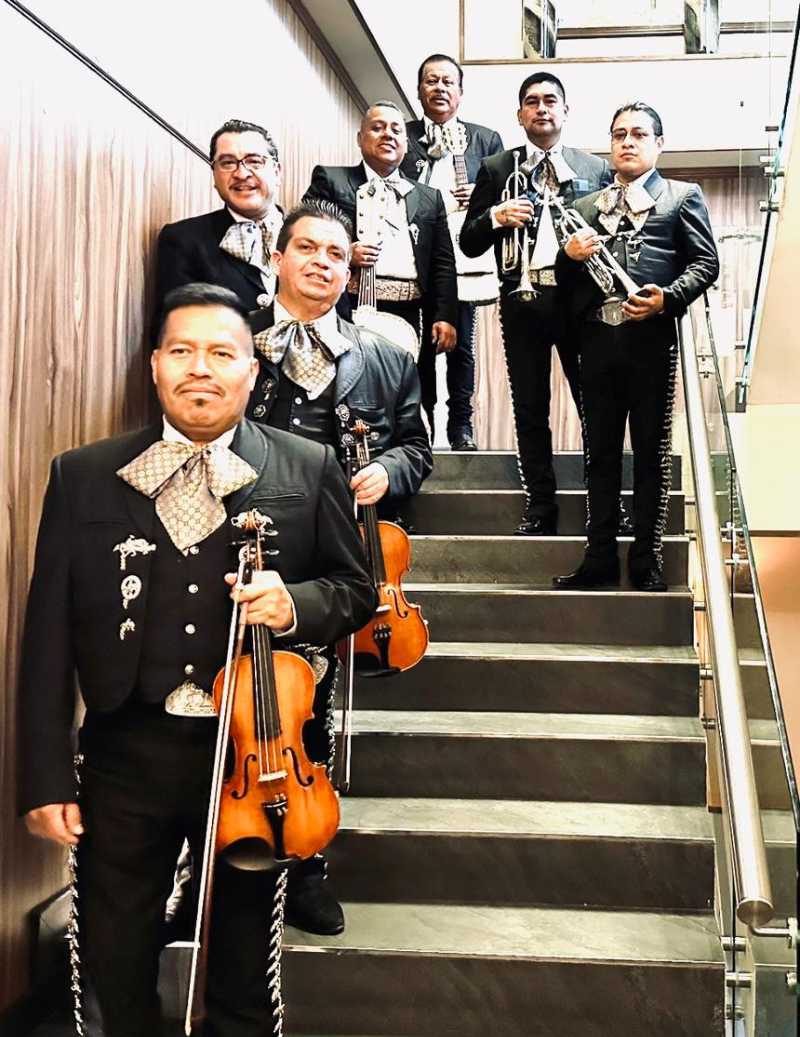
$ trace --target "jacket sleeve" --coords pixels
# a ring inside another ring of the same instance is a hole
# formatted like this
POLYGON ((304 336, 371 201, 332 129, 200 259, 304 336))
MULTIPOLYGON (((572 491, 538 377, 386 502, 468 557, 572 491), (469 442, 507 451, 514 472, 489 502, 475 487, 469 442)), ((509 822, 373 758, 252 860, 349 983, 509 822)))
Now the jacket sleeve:
POLYGON ((177 230, 175 225, 168 224, 163 227, 158 236, 156 255, 156 311, 160 307, 166 294, 174 288, 207 279, 192 253, 192 247, 177 230))
POLYGON ((458 303, 457 292, 457 279, 454 252, 444 203, 441 193, 436 191, 436 208, 431 251, 429 281, 430 289, 430 303, 433 322, 443 321, 455 326, 457 322, 458 303))
POLYGON ((486 151, 486 155, 489 156, 500 153, 505 149, 501 137, 496 131, 492 131, 492 134, 488 143, 486 151))
POLYGON ((337 202, 336 194, 331 184, 325 167, 321 165, 316 165, 313 170, 311 182, 303 197, 302 201, 315 200, 326 200, 332 202, 337 202))
POLYGON ((70 562, 71 524, 69 504, 63 478, 61 458, 56 458, 52 465, 40 523, 25 620, 19 681, 19 761, 18 807, 21 814, 47 804, 75 802, 76 798, 72 737, 76 700, 76 687, 70 611, 70 562))
POLYGON ((492 175, 484 161, 481 165, 470 200, 465 221, 460 234, 459 245, 466 256, 474 258, 482 255, 494 244, 496 236, 502 234, 502 230, 493 230, 490 210, 499 201, 498 194, 492 175))
POLYGON ((361 628, 371 618, 377 606, 376 593, 369 574, 362 541, 354 518, 353 497, 332 448, 326 445, 317 498, 316 527, 313 568, 322 575, 317 578, 287 585, 294 602, 297 626, 292 640, 320 645, 329 644, 361 628))
POLYGON ((399 390, 396 397, 393 434, 390 447, 376 458, 386 469, 389 476, 388 497, 405 499, 417 493, 433 467, 431 447, 421 416, 420 403, 421 399, 420 386, 416 365, 410 353, 402 353, 403 364, 399 390))
POLYGON ((685 257, 686 264, 682 273, 669 285, 664 288, 664 312, 669 316, 680 316, 694 300, 715 282, 719 274, 719 262, 708 213, 699 185, 693 184, 682 203, 678 212, 675 233, 675 246, 677 251, 685 257))

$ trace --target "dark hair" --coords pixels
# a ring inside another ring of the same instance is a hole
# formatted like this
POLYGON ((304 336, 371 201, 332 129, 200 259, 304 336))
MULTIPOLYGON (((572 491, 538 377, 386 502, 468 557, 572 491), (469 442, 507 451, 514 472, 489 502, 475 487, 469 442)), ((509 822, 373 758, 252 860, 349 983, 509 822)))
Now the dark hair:
POLYGON ((542 71, 533 74, 527 77, 522 83, 519 90, 519 106, 521 109, 526 93, 531 86, 539 83, 548 82, 553 83, 561 97, 562 102, 566 103, 566 99, 565 90, 563 84, 559 78, 553 74, 546 71, 542 71))
POLYGON ((403 119, 403 113, 399 106, 393 101, 384 99, 375 101, 369 104, 362 114, 361 121, 362 125, 369 111, 375 108, 382 107, 388 107, 394 109, 401 115, 401 119, 403 119))
POLYGON ((315 199, 305 199, 288 212, 278 235, 274 250, 284 252, 292 234, 292 228, 299 220, 307 217, 326 220, 340 224, 346 233, 350 245, 353 239, 353 224, 347 215, 333 202, 315 199))
POLYGON ((463 87, 463 69, 455 59, 448 55, 439 53, 435 53, 428 56, 419 66, 417 83, 419 88, 422 81, 424 71, 427 64, 438 62, 447 62, 453 65, 457 69, 459 78, 459 88, 463 87))
POLYGON ((614 124, 619 116, 626 111, 644 112, 650 116, 653 124, 654 135, 657 137, 663 136, 663 128, 662 121, 658 113, 650 106, 644 102, 636 101, 621 105, 614 114, 611 121, 610 132, 613 131, 614 124))
POLYGON ((165 296, 159 312, 155 336, 156 349, 160 344, 168 317, 173 311, 190 306, 221 306, 232 310, 240 316, 248 331, 250 332, 249 313, 247 308, 235 292, 221 286, 198 282, 194 282, 170 290, 165 296))
POLYGON ((211 137, 209 152, 210 161, 214 160, 217 141, 220 136, 227 133, 236 133, 255 132, 259 134, 265 139, 267 152, 277 163, 279 159, 278 148, 270 134, 266 129, 257 124, 237 119, 230 119, 217 129, 211 137))

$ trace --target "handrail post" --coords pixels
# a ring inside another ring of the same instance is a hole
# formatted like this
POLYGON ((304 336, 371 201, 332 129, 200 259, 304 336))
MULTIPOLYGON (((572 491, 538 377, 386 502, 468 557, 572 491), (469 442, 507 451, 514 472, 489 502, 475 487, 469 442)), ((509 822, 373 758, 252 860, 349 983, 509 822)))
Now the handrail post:
POLYGON ((731 836, 738 919, 749 926, 764 926, 774 914, 744 696, 741 680, 732 611, 719 532, 720 528, 698 363, 693 340, 691 352, 687 346, 681 321, 678 326, 689 441, 695 488, 697 527, 704 577, 709 641, 715 681, 719 732, 731 836))

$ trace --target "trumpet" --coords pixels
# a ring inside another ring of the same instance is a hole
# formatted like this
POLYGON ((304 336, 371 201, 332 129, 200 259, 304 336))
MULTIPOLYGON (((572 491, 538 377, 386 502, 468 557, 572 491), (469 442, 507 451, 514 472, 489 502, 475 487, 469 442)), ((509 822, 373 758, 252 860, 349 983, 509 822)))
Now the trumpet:
POLYGON ((526 225, 523 232, 522 243, 522 249, 520 257, 521 276, 518 287, 512 290, 509 294, 517 297, 519 302, 526 303, 533 302, 539 294, 532 284, 530 273, 529 248, 529 237, 528 230, 526 225))
MULTIPOLYGON (((513 232, 504 239, 502 248, 501 261, 501 270, 504 275, 509 274, 515 270, 520 257, 520 237, 519 228, 514 228, 513 232)), ((516 200, 527 190, 527 178, 519 168, 519 154, 515 151, 514 158, 514 170, 507 178, 501 196, 501 202, 516 200)), ((524 276, 527 264, 522 262, 522 272, 524 276)), ((527 244, 527 229, 524 236, 525 242, 527 244)))
MULTIPOLYGON (((640 288, 607 248, 602 243, 600 249, 584 262, 587 270, 607 300, 619 298, 619 293, 615 288, 615 278, 628 295, 639 293, 640 288)), ((566 236, 582 229, 593 229, 575 208, 566 209, 558 197, 553 194, 552 199, 562 217, 562 228, 566 236)))

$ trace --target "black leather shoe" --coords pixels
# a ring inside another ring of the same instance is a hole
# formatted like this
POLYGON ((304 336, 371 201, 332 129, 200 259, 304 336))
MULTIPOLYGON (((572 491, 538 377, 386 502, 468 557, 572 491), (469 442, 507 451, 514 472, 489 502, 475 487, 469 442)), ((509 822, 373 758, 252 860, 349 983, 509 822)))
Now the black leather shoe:
POLYGON ((528 517, 524 516, 516 530, 514 535, 521 536, 551 536, 556 535, 557 528, 557 524, 556 520, 550 520, 535 516, 528 517))
POLYGON ((284 917, 286 924, 310 933, 321 935, 336 935, 342 932, 345 926, 344 914, 341 906, 331 890, 326 879, 321 874, 305 875, 301 874, 289 875, 284 917))
POLYGON ((471 433, 465 433, 455 436, 451 441, 451 449, 454 451, 477 451, 478 447, 471 433))
POLYGON ((651 592, 666 592, 668 588, 661 571, 658 567, 651 567, 640 571, 634 571, 630 572, 630 579, 631 583, 636 590, 651 592))
POLYGON ((553 587, 560 590, 595 590, 613 588, 619 586, 620 576, 618 564, 603 567, 586 565, 585 561, 578 569, 567 575, 553 577, 553 587))

